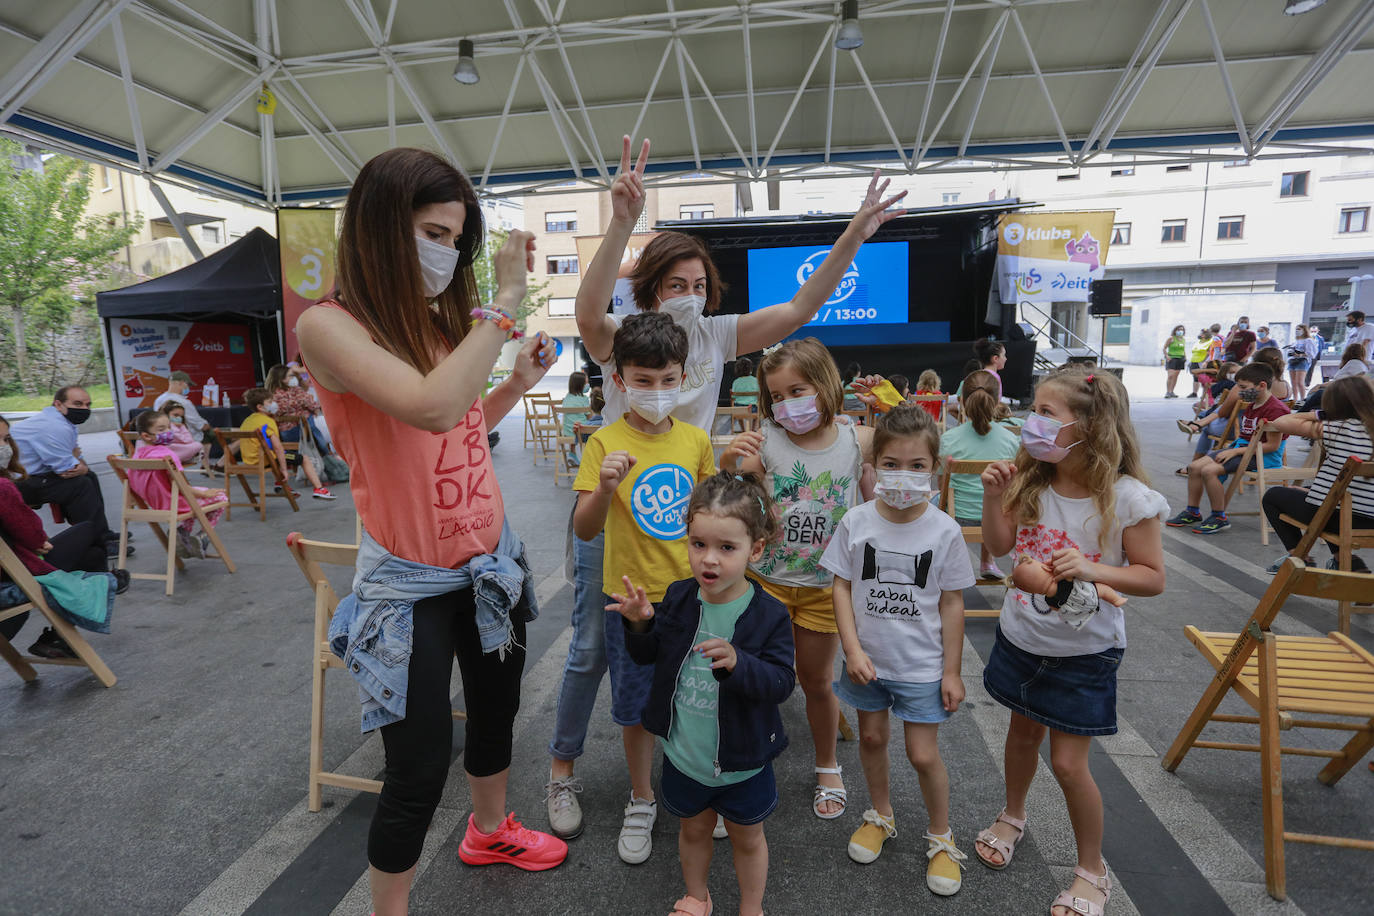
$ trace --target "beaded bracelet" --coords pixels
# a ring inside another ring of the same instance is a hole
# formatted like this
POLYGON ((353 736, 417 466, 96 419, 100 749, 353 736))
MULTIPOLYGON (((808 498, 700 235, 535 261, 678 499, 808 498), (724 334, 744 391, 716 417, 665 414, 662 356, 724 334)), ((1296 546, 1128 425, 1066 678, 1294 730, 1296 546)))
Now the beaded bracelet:
POLYGON ((517 340, 523 338, 524 332, 516 327, 515 319, 499 310, 487 308, 475 308, 471 313, 471 318, 475 320, 486 320, 494 322, 498 328, 507 333, 508 339, 517 340))

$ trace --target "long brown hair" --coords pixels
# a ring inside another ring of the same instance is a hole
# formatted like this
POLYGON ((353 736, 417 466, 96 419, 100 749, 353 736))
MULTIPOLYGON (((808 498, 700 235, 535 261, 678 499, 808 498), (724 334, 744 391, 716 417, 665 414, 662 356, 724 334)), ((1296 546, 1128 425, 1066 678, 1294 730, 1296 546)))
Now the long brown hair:
POLYGON ((286 388, 286 380, 290 372, 287 366, 281 364, 277 364, 268 370, 264 383, 264 387, 269 391, 274 393, 279 390, 286 388))
POLYGON ((816 407, 820 413, 822 426, 830 425, 843 406, 843 383, 830 352, 817 338, 809 337, 804 339, 789 341, 764 354, 757 371, 760 415, 772 419, 773 400, 766 380, 768 375, 788 365, 817 390, 816 407))
POLYGON ((338 302, 367 329, 377 343, 424 374, 436 366, 435 354, 456 346, 470 328, 470 312, 481 304, 471 265, 480 252, 484 235, 482 215, 473 186, 460 170, 432 152, 410 148, 396 148, 375 156, 360 170, 345 203, 338 246, 338 302), (466 211, 461 236, 455 241, 461 257, 452 282, 430 306, 424 294, 413 222, 416 211, 430 204, 460 202, 466 211))
POLYGON ((1357 419, 1362 423, 1370 439, 1374 441, 1374 383, 1362 376, 1347 376, 1328 383, 1323 391, 1321 402, 1323 412, 1327 420, 1338 420, 1357 419))
POLYGON ((10 423, 6 418, 0 417, 0 423, 4 423, 5 429, 3 441, 9 444, 12 450, 11 457, 7 465, 0 467, 0 476, 4 476, 12 480, 21 480, 29 476, 20 460, 18 447, 10 434, 10 423))
MULTIPOLYGON (((1108 537, 1115 525, 1115 482, 1128 475, 1148 484, 1148 477, 1142 462, 1139 444, 1130 418, 1128 393, 1118 378, 1097 368, 1071 367, 1053 372, 1039 387, 1050 386, 1061 394, 1075 420, 1082 442, 1066 461, 1077 461, 1075 477, 1090 490, 1100 520, 1098 545, 1105 551, 1108 537)), ((1004 496, 1003 507, 1019 526, 1033 526, 1039 521, 1041 497, 1055 477, 1057 464, 1033 459, 1022 446, 1013 461, 1018 470, 1004 496)))
POLYGON ((706 277, 706 300, 704 311, 709 314, 718 310, 725 287, 713 262, 705 242, 694 236, 674 231, 662 231, 646 244, 631 274, 632 295, 638 308, 644 312, 658 309, 657 293, 663 279, 680 260, 701 259, 706 277))
POLYGON ((987 435, 998 416, 1000 386, 996 377, 989 371, 981 369, 971 373, 964 379, 960 403, 965 416, 980 437, 987 435))

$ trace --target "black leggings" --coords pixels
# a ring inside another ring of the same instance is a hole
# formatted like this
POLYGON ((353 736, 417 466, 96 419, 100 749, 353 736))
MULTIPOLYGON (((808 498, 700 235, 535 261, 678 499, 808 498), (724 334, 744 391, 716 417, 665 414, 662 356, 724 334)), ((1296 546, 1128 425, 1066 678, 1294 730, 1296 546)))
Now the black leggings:
MULTIPOLYGON (((1279 515, 1284 514, 1309 523, 1316 514, 1318 507, 1306 501, 1306 490, 1294 487, 1276 486, 1268 489, 1263 495, 1262 506, 1266 517, 1286 549, 1291 551, 1301 539, 1301 530, 1295 526, 1281 520, 1279 515)), ((1374 518, 1352 512, 1352 524, 1354 528, 1374 528, 1374 518)), ((1339 531, 1339 512, 1333 512, 1325 530, 1334 533, 1339 531)), ((1337 553, 1337 545, 1327 544, 1333 556, 1337 553)))
POLYGON ((453 724, 449 688, 454 655, 458 658, 466 707, 464 762, 466 772, 477 777, 496 775, 509 767, 512 753, 513 726, 520 699, 520 684, 525 658, 525 622, 514 620, 515 645, 501 659, 498 653, 483 654, 476 627, 473 593, 470 588, 417 602, 413 609, 413 640, 408 675, 406 718, 381 729, 386 756, 383 786, 369 832, 368 857, 371 866, 388 873, 405 872, 418 861, 426 832, 445 785, 451 757, 453 724))
MULTIPOLYGON (((67 571, 108 572, 108 563, 100 529, 91 522, 82 522, 68 528, 49 538, 53 549, 42 558, 57 569, 67 571)), ((0 622, 0 635, 13 640, 28 618, 29 612, 0 622)))

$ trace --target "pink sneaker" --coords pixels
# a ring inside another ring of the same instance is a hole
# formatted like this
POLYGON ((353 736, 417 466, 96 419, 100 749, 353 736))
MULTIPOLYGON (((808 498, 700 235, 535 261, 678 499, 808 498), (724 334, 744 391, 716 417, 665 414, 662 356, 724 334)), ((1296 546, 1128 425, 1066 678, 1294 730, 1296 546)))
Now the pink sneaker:
POLYGON ((527 871, 540 871, 556 867, 566 859, 568 848, 566 843, 550 834, 524 828, 511 813, 496 830, 489 834, 484 834, 477 828, 474 817, 470 815, 465 835, 460 845, 459 856, 464 863, 475 866, 501 863, 510 864, 527 871))

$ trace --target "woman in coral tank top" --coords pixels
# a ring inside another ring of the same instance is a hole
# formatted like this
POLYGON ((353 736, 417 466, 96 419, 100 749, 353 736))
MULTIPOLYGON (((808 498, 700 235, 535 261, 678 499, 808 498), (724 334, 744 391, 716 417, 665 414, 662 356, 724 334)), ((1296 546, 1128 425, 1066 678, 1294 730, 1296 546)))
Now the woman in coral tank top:
POLYGON ((487 429, 506 415, 553 361, 553 343, 542 335, 525 343, 510 378, 483 396, 490 372, 506 339, 520 335, 511 319, 526 292, 526 272, 533 269, 533 236, 516 229, 493 258, 498 290, 491 304, 481 305, 471 265, 483 242, 483 223, 475 192, 462 172, 431 152, 395 148, 369 161, 360 172, 347 199, 338 249, 338 286, 335 295, 306 311, 297 324, 298 338, 337 449, 352 468, 351 488, 365 527, 352 594, 341 602, 330 629, 331 643, 363 690, 363 729, 381 728, 386 754, 385 777, 367 843, 376 916, 404 914, 423 838, 444 786, 452 745, 449 687, 453 658, 458 657, 467 707, 464 761, 474 805, 459 856, 473 866, 503 861, 530 870, 552 868, 567 856, 562 840, 524 828, 505 807, 514 718, 518 708, 526 623, 536 612, 523 546, 507 524, 488 446, 487 429))

